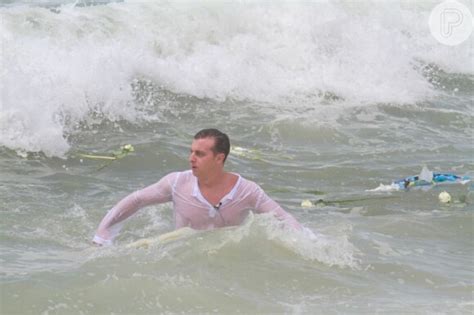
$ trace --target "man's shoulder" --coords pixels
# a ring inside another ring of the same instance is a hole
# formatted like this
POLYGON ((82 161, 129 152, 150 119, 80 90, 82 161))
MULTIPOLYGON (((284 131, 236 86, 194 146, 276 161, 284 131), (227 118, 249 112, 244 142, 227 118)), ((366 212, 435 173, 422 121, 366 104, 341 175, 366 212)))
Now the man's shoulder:
POLYGON ((186 181, 192 179, 193 176, 192 171, 188 170, 186 171, 174 171, 167 174, 161 178, 175 183, 179 180, 180 181, 186 181))
POLYGON ((239 180, 239 187, 240 185, 242 189, 256 189, 260 187, 257 183, 252 180, 246 178, 237 173, 231 173, 238 176, 239 177, 238 182, 239 180))
POLYGON ((192 170, 186 170, 182 171, 176 171, 175 173, 179 174, 181 176, 186 176, 193 177, 194 175, 192 174, 192 170))
POLYGON ((181 178, 185 179, 194 177, 191 170, 187 170, 183 171, 174 171, 169 173, 164 177, 168 176, 170 177, 181 178))
POLYGON ((180 188, 181 189, 191 186, 194 181, 194 176, 190 170, 188 171, 176 171, 168 173, 168 174, 161 178, 159 182, 164 182, 168 183, 173 190, 180 188))

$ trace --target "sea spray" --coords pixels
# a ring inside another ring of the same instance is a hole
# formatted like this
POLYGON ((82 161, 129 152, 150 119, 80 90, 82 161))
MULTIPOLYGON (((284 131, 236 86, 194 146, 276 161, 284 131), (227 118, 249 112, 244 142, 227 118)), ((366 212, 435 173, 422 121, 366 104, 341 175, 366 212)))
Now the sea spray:
POLYGON ((251 245, 255 251, 265 253, 265 247, 270 246, 280 247, 304 259, 321 263, 328 266, 357 269, 359 268, 359 259, 360 251, 349 241, 351 226, 337 227, 338 235, 325 235, 321 233, 316 233, 307 228, 299 231, 286 227, 271 214, 255 215, 251 212, 243 224, 237 227, 230 227, 209 231, 196 231, 192 232, 187 229, 175 232, 168 233, 161 236, 138 240, 126 245, 127 248, 145 248, 155 251, 160 256, 167 257, 171 252, 182 251, 184 247, 191 248, 194 255, 219 255, 220 252, 229 250, 244 251, 251 245))
POLYGON ((107 121, 125 120, 134 123, 158 118, 159 113, 137 101, 132 83, 143 78, 169 92, 222 101, 232 99, 254 103, 264 107, 268 104, 282 108, 304 106, 318 107, 328 101, 342 108, 342 104, 359 105, 381 103, 405 104, 429 100, 444 92, 443 87, 431 79, 433 73, 424 71, 426 65, 435 65, 443 71, 472 74, 472 69, 463 65, 470 62, 469 41, 453 50, 441 46, 431 37, 424 21, 429 13, 429 7, 400 5, 394 3, 374 4, 365 8, 359 8, 343 3, 280 3, 272 4, 255 2, 186 4, 182 3, 129 1, 88 7, 60 6, 54 10, 32 6, 14 6, 0 8, 2 22, 2 103, 0 115, 0 145, 22 152, 43 152, 48 156, 64 156, 70 147, 69 136, 81 131, 80 125, 97 115, 107 121))

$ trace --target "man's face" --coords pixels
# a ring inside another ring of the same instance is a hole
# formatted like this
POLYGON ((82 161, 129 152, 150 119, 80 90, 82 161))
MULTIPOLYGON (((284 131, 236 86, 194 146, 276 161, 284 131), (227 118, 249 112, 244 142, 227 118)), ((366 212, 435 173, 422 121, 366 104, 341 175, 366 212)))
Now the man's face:
POLYGON ((222 153, 214 154, 213 149, 215 142, 215 138, 203 138, 201 139, 194 139, 192 143, 190 153, 189 160, 192 171, 194 175, 198 177, 204 175, 211 173, 217 169, 222 167, 223 163, 224 154, 222 153))

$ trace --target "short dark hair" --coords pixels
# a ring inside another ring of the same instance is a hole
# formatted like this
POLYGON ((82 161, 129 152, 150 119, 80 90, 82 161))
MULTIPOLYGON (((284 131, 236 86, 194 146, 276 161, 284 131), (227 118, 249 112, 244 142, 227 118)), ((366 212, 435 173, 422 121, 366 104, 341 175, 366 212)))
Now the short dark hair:
POLYGON ((208 129, 204 129, 199 131, 194 137, 194 139, 213 138, 215 141, 214 146, 212 149, 214 153, 214 154, 223 153, 224 153, 225 157, 224 158, 224 163, 230 151, 230 142, 229 138, 226 134, 222 132, 217 129, 211 128, 208 129))

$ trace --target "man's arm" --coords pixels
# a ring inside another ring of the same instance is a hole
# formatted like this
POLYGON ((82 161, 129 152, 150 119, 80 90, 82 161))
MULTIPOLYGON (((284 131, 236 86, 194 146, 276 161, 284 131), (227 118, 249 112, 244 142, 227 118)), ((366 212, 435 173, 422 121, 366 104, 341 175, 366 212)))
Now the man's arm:
POLYGON ((173 184, 179 173, 171 173, 162 178, 160 181, 143 189, 130 194, 117 203, 106 215, 102 220, 93 239, 93 243, 100 245, 111 245, 114 239, 118 234, 120 230, 122 222, 134 214, 140 209, 148 205, 167 202, 172 200, 172 196, 173 184))
POLYGON ((283 221, 288 225, 296 229, 303 229, 303 227, 292 215, 287 212, 276 202, 272 199, 265 193, 261 187, 255 184, 255 188, 254 192, 256 200, 255 209, 257 213, 273 213, 279 220, 283 221))

